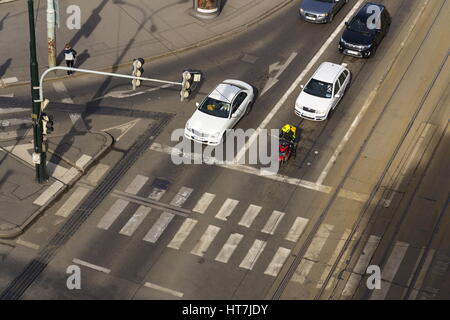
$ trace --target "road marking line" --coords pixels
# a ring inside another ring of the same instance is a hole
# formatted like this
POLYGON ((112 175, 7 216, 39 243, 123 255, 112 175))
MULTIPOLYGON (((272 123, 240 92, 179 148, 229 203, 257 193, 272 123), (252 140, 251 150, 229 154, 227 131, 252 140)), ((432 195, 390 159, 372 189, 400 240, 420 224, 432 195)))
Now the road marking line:
POLYGON ((30 110, 27 108, 0 108, 0 114, 4 114, 15 113, 26 112, 30 110))
POLYGON ((321 288, 325 282, 327 277, 338 257, 338 256, 346 242, 349 236, 351 231, 350 229, 346 229, 343 234, 340 240, 339 240, 335 250, 329 260, 327 265, 324 270, 321 277, 316 286, 316 288, 321 288))
POLYGON ((39 250, 40 246, 36 244, 23 240, 20 238, 15 241, 18 244, 26 247, 29 248, 36 250, 39 250))
POLYGON ((415 283, 412 291, 408 298, 408 300, 415 300, 423 284, 424 279, 427 273, 433 259, 435 253, 435 249, 431 249, 428 253, 426 257, 425 261, 421 269, 418 277, 415 283))
POLYGON ((269 68, 269 76, 274 70, 278 70, 278 71, 275 76, 271 77, 269 77, 264 86, 261 92, 260 96, 264 95, 267 91, 279 81, 278 78, 284 71, 297 55, 298 54, 297 52, 293 52, 285 62, 284 64, 280 65, 280 63, 276 62, 270 65, 269 68))
POLYGON ((248 228, 250 227, 256 217, 259 213, 262 208, 262 207, 251 204, 246 211, 239 222, 238 225, 244 226, 248 228))
POLYGON ((401 169, 398 176, 397 175, 397 180, 394 186, 393 190, 391 190, 390 196, 387 198, 382 199, 384 208, 385 207, 389 207, 391 203, 403 180, 409 171, 409 168, 418 151, 422 144, 429 129, 432 125, 428 123, 427 123, 419 138, 417 142, 415 142, 415 146, 412 152, 408 154, 408 157, 404 165, 401 169))
POLYGON ((105 173, 109 170, 110 166, 102 163, 97 164, 94 169, 86 178, 86 182, 87 181, 92 184, 97 184, 99 180, 103 177, 105 173))
POLYGON ((98 271, 108 274, 112 271, 111 270, 103 267, 92 264, 82 260, 76 258, 72 260, 73 263, 81 265, 98 271))
POLYGON ((42 206, 47 203, 50 199, 52 197, 65 185, 63 183, 59 181, 55 181, 33 202, 33 204, 38 206, 42 206))
MULTIPOLYGON (((130 202, 122 199, 117 199, 113 205, 100 220, 97 226, 98 228, 106 230, 108 229, 122 212, 130 202)), ((128 186, 125 191, 126 193, 133 194, 137 194, 140 189, 144 186, 148 179, 149 178, 141 175, 137 175, 134 179, 128 186)))
POLYGON ((240 159, 244 156, 248 149, 250 145, 252 145, 261 131, 263 129, 267 126, 274 116, 278 113, 279 109, 283 106, 290 95, 296 90, 300 83, 303 79, 310 71, 328 47, 333 42, 336 37, 341 31, 345 25, 344 22, 349 20, 364 1, 365 0, 359 0, 323 45, 310 61, 306 67, 280 99, 272 109, 256 130, 256 132, 250 137, 248 141, 245 145, 238 153, 235 159, 237 159, 236 163, 240 163, 240 159))
POLYGON ((0 127, 21 126, 19 125, 32 125, 32 120, 28 118, 12 118, 10 119, 4 119, 0 120, 0 127))
POLYGON ((242 261, 239 267, 251 270, 261 254, 265 248, 266 244, 266 242, 261 240, 256 239, 245 257, 242 261))
MULTIPOLYGON (((326 287, 326 290, 330 290, 334 282, 337 278, 336 277, 336 271, 337 273, 337 277, 339 277, 339 275, 342 269, 343 264, 347 261, 343 259, 345 258, 343 257, 349 257, 349 254, 352 249, 352 247, 350 244, 346 249, 340 261, 339 261, 335 270, 335 274, 331 277, 326 287)), ((359 233, 360 232, 355 232, 352 238, 352 243, 355 243, 355 240, 358 239, 359 233)))
POLYGON ((310 220, 305 218, 299 217, 297 217, 294 223, 285 238, 286 240, 294 242, 297 242, 307 225, 309 221, 310 220))
POLYGON ((61 100, 62 101, 60 102, 73 104, 74 103, 70 96, 66 87, 62 81, 52 82, 54 88, 56 92, 65 96, 65 98, 61 100))
POLYGON ((240 242, 242 240, 243 236, 242 234, 234 233, 235 234, 231 234, 219 253, 218 254, 215 259, 215 260, 223 263, 227 263, 229 260, 231 256, 240 242))
POLYGON ((371 235, 366 243, 366 244, 358 259, 357 263, 354 268, 353 272, 350 276, 342 293, 342 296, 348 297, 353 295, 362 277, 362 275, 366 273, 366 270, 374 253, 374 252, 378 245, 380 241, 380 237, 373 235, 371 235))
MULTIPOLYGON (((147 233, 143 239, 145 241, 153 243, 156 243, 162 233, 166 228, 175 215, 168 212, 163 212, 158 219, 147 233)), ((182 187, 174 197, 170 203, 172 206, 181 207, 191 194, 193 190, 192 188, 182 187)))
POLYGON ((191 254, 193 254, 202 257, 209 247, 212 242, 215 238, 217 234, 220 230, 220 228, 212 225, 209 225, 207 229, 198 241, 194 248, 192 249, 191 254))
MULTIPOLYGON (((133 215, 122 228, 118 233, 127 236, 132 236, 133 234, 151 211, 152 208, 145 206, 141 205, 133 215)), ((154 188, 148 197, 148 198, 152 200, 159 201, 165 192, 165 190, 158 188, 154 188)))
POLYGON ((225 221, 227 221, 227 219, 240 201, 228 198, 224 203, 217 214, 216 214, 215 218, 225 221))
POLYGON ((7 78, 1 78, 1 82, 3 82, 3 84, 7 84, 17 82, 19 81, 17 77, 9 77, 7 78))
POLYGON ((69 113, 69 116, 73 125, 77 131, 84 132, 89 131, 80 113, 69 113))
POLYGON ((198 221, 193 219, 187 218, 180 227, 179 229, 172 239, 168 246, 170 248, 178 250, 189 235, 197 223, 198 221))
POLYGON ((195 206, 192 211, 197 212, 201 214, 204 214, 211 203, 214 200, 215 196, 214 194, 209 193, 205 192, 195 206))
POLYGON ((409 245, 408 243, 402 242, 397 241, 392 251, 391 252, 385 265, 383 268, 381 290, 373 290, 369 300, 384 300, 388 292, 398 270, 408 249, 409 245))
POLYGON ((285 214, 284 212, 279 212, 281 211, 274 210, 261 231, 261 232, 273 235, 278 225, 281 221, 285 214))
POLYGON ((110 97, 113 98, 117 98, 119 99, 124 98, 128 98, 133 96, 140 95, 146 93, 155 91, 173 86, 172 84, 165 84, 160 86, 140 91, 126 90, 118 91, 114 91, 110 92, 103 96, 93 99, 93 101, 110 97))
POLYGON ((284 264, 291 251, 290 249, 279 247, 271 262, 270 263, 264 273, 265 274, 276 277, 284 264))
POLYGON ((303 284, 306 282, 308 274, 309 274, 312 268, 317 261, 321 251, 325 244, 330 234, 334 227, 333 225, 326 224, 322 224, 319 228, 299 265, 294 274, 291 281, 296 282, 303 284))
POLYGON ((77 188, 67 200, 58 210, 55 214, 55 215, 67 218, 88 193, 89 193, 90 189, 82 187, 77 187, 77 188))
POLYGON ((163 212, 158 219, 153 225, 152 227, 148 232, 143 239, 145 241, 152 243, 156 243, 162 233, 173 219, 174 215, 168 212, 163 212))
POLYGON ((92 158, 91 156, 84 154, 76 161, 75 166, 80 168, 84 170, 85 167, 92 158))
POLYGON ((181 292, 177 291, 167 288, 161 286, 148 282, 146 282, 144 286, 160 291, 170 294, 177 297, 183 297, 184 294, 181 292))
POLYGON ((130 130, 140 121, 140 119, 136 119, 119 125, 104 129, 100 130, 103 131, 103 132, 116 129, 121 131, 120 135, 114 140, 118 141, 130 130))
POLYGON ((413 268, 409 278, 408 279, 406 284, 407 288, 405 288, 401 298, 398 300, 403 300, 405 299, 405 295, 408 290, 408 287, 411 285, 412 279, 416 271, 424 253, 425 249, 425 247, 422 247, 419 253, 419 255, 413 268))
POLYGON ((14 97, 14 93, 10 93, 8 94, 4 94, 0 95, 0 97, 9 98, 13 98, 14 97))

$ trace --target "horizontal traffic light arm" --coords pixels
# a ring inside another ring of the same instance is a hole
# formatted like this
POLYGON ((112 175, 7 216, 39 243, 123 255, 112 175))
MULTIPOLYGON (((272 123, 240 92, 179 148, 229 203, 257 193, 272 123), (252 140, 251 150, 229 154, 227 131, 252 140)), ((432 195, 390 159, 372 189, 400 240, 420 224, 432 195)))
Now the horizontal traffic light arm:
POLYGON ((76 68, 64 67, 59 66, 55 67, 52 67, 43 72, 40 79, 39 86, 39 100, 34 102, 43 102, 43 82, 46 75, 50 72, 56 70, 61 70, 72 71, 102 75, 122 78, 131 79, 135 79, 143 81, 149 81, 167 84, 180 85, 181 87, 182 83, 181 82, 177 82, 162 80, 143 77, 138 77, 130 75, 119 74, 115 73, 104 72, 92 70, 76 68))

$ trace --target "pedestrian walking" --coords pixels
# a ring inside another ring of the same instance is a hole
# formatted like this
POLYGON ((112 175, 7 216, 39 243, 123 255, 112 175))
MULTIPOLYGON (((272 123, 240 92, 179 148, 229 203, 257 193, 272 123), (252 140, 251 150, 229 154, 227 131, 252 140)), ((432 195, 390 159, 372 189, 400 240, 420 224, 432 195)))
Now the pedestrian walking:
MULTIPOLYGON (((64 50, 65 59, 67 67, 71 67, 73 68, 77 53, 69 44, 66 44, 64 50)), ((70 75, 74 73, 74 71, 69 71, 68 69, 67 74, 70 75)))

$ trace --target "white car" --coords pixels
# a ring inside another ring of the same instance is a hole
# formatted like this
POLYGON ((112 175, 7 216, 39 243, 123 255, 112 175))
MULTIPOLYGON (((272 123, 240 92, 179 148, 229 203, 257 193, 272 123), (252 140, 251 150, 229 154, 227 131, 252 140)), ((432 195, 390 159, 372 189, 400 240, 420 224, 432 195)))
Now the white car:
POLYGON ((328 62, 323 62, 319 67, 305 86, 301 86, 302 90, 295 103, 295 114, 303 118, 316 121, 321 121, 327 119, 330 110, 334 109, 344 94, 351 77, 350 71, 345 66, 345 64, 341 65, 328 62))
POLYGON ((205 98, 201 104, 196 103, 197 109, 191 117, 186 123, 184 134, 186 138, 203 144, 214 145, 219 145, 221 142, 227 129, 232 129, 241 118, 250 111, 255 95, 253 87, 245 82, 237 80, 225 80, 220 84, 205 98))

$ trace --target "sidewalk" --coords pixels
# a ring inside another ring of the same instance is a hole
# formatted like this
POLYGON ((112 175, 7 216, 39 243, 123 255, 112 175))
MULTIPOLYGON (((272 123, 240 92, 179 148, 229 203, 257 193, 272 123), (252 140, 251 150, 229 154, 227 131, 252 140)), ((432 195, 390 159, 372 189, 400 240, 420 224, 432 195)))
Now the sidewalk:
MULTIPOLYGON (((237 33, 257 23, 292 2, 294 0, 222 0, 224 4, 221 14, 215 18, 199 18, 194 14, 192 1, 166 0, 152 0, 151 4, 143 1, 122 0, 119 5, 107 0, 95 1, 84 1, 79 5, 81 10, 81 30, 69 30, 66 24, 71 15, 66 13, 72 2, 67 0, 60 0, 60 27, 56 29, 57 65, 65 66, 61 52, 67 41, 78 51, 77 67, 107 71, 111 70, 112 66, 119 67, 131 65, 133 58, 143 57, 147 64, 153 59, 182 52, 237 33)), ((27 83, 29 79, 29 43, 27 5, 25 1, 13 1, 13 2, 1 4, 0 23, 0 45, 2 52, 0 63, 0 88, 27 83)), ((36 37, 40 75, 47 67, 46 3, 41 1, 40 8, 35 0, 36 30, 36 37)), ((65 72, 59 72, 56 77, 63 77, 65 72)))
MULTIPOLYGON (((18 118, 17 121, 7 123, 0 121, 0 238, 10 238, 18 235, 43 212, 48 205, 83 175, 84 171, 112 146, 113 140, 111 136, 103 132, 78 132, 66 124, 67 131, 59 135, 49 135, 48 142, 49 151, 47 153, 47 171, 50 177, 46 184, 38 184, 35 179, 35 166, 32 162, 33 144, 31 120, 18 118)), ((19 108, 8 108, 1 106, 2 114, 9 111, 13 113, 21 112, 19 108)))

